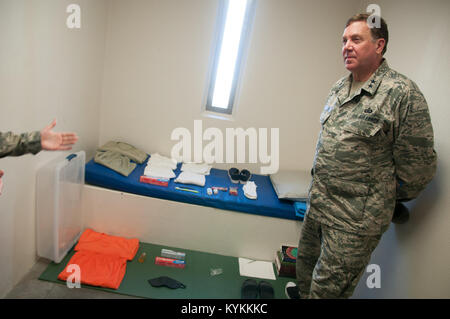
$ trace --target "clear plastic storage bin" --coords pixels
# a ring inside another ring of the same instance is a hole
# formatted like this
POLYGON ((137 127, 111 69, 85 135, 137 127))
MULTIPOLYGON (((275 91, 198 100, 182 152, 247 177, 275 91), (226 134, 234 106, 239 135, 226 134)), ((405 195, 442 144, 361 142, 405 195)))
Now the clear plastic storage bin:
POLYGON ((85 152, 81 151, 62 158, 56 159, 48 163, 38 170, 37 174, 36 189, 37 236, 37 252, 39 256, 52 260, 56 263, 60 262, 71 248, 76 242, 81 234, 82 220, 82 187, 84 183, 85 169, 85 152))

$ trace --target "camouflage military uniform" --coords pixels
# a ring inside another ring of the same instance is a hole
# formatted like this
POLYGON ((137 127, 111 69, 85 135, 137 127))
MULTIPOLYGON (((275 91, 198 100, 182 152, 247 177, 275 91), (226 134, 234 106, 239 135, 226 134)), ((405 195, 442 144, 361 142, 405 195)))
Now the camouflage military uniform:
POLYGON ((378 69, 361 88, 349 96, 352 79, 352 74, 338 81, 331 90, 320 119, 322 125, 314 159, 313 178, 309 191, 308 208, 304 222, 299 246, 297 264, 297 276, 302 297, 350 297, 383 233, 387 230, 391 220, 396 200, 406 200, 415 198, 433 178, 436 168, 436 154, 433 148, 433 131, 426 101, 415 83, 388 67, 384 59, 378 69))
POLYGON ((0 133, 0 157, 13 156, 18 156, 29 153, 35 154, 41 151, 41 140, 40 131, 35 131, 37 132, 25 133, 18 135, 14 134, 10 132, 4 133, 0 133))

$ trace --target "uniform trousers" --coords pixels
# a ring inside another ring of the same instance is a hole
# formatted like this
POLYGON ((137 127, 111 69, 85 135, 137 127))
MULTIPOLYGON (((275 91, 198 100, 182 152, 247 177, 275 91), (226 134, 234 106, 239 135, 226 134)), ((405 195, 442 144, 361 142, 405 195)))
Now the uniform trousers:
POLYGON ((310 298, 350 298, 370 260, 371 254, 378 244, 382 235, 370 236, 347 232, 333 228, 310 218, 306 215, 304 220, 299 242, 296 266, 298 285, 300 292, 300 297, 305 299, 310 298))

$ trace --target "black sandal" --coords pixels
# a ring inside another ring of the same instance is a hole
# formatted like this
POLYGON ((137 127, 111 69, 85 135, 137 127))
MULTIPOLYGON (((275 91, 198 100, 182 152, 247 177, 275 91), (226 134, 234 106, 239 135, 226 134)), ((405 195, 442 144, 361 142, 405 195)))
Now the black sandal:
POLYGON ((258 286, 256 281, 252 279, 248 279, 244 281, 241 288, 241 299, 257 299, 258 295, 258 286))
POLYGON ((228 175, 232 183, 239 183, 240 181, 240 173, 238 169, 236 168, 230 168, 228 171, 228 175))
POLYGON ((259 291, 260 299, 274 299, 274 290, 270 283, 269 283, 265 281, 261 281, 259 284, 259 291))

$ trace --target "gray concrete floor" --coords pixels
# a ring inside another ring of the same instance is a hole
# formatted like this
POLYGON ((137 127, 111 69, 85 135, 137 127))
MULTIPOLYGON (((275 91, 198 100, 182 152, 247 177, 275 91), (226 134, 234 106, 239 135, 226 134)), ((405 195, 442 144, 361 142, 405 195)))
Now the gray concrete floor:
POLYGON ((41 280, 38 279, 47 267, 49 262, 43 259, 39 259, 29 272, 24 277, 5 297, 5 299, 137 299, 134 297, 112 293, 86 288, 69 288, 65 285, 41 280))

